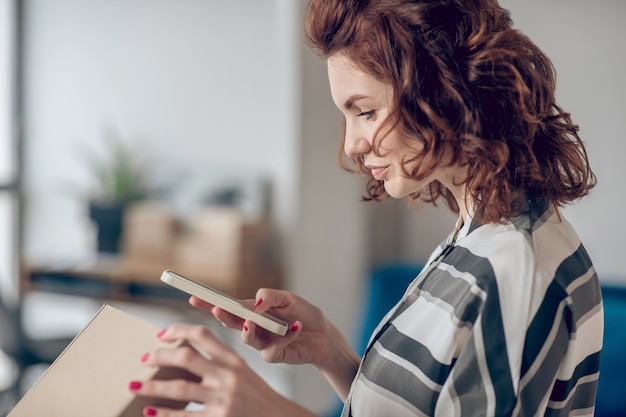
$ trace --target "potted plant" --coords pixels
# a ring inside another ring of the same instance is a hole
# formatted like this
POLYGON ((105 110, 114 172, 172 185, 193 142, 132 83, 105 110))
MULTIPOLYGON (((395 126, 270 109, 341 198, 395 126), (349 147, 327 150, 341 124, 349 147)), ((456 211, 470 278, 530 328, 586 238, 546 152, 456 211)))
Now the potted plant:
POLYGON ((90 219, 97 225, 97 246, 98 252, 109 253, 119 253, 119 245, 123 230, 123 222, 125 209, 129 204, 146 198, 147 192, 143 171, 137 160, 136 154, 119 139, 106 141, 108 154, 106 158, 99 160, 88 158, 95 177, 95 184, 89 196, 88 210, 90 219))

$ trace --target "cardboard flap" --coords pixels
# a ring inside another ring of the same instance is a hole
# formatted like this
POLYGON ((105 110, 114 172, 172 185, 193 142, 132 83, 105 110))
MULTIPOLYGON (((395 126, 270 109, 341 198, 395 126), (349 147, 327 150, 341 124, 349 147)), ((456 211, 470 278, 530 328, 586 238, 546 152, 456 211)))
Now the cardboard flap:
POLYGON ((128 389, 128 383, 132 380, 189 378, 189 374, 175 369, 160 369, 143 365, 140 359, 142 355, 160 345, 173 346, 158 340, 156 336, 160 329, 142 320, 105 304, 85 328, 81 331, 9 414, 8 417, 58 416, 69 417, 127 417, 141 415, 142 407, 147 404, 164 405, 174 408, 184 408, 187 403, 175 402, 158 402, 133 396, 128 389))

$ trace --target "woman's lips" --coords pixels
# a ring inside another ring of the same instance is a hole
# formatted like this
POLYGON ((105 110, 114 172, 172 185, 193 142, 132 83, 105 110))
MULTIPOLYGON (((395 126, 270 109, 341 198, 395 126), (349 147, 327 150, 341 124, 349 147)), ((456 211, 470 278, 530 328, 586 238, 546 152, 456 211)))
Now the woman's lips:
POLYGON ((383 179, 384 172, 387 170, 388 166, 385 166, 381 167, 368 167, 370 170, 371 174, 375 179, 379 181, 383 179))

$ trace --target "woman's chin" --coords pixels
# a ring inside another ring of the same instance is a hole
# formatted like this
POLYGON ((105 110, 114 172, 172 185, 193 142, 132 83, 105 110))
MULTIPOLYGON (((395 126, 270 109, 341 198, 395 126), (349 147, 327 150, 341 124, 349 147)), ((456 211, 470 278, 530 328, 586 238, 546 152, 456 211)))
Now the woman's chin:
POLYGON ((384 180, 384 187, 386 192, 391 198, 400 199, 404 198, 417 192, 426 185, 422 182, 418 182, 413 180, 404 179, 406 178, 398 179, 395 178, 390 180, 384 180))
POLYGON ((396 187, 393 186, 393 183, 388 182, 390 181, 385 181, 384 183, 384 187, 386 192, 391 198, 400 199, 404 198, 405 197, 410 194, 410 193, 400 188, 396 187))

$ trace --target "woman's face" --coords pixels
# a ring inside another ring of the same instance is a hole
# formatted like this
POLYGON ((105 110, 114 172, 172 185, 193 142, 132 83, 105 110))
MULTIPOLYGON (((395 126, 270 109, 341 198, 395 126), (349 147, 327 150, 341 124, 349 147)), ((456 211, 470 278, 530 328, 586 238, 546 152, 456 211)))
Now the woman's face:
MULTIPOLYGON (((345 116, 345 138, 344 151, 350 157, 355 158, 360 157, 375 179, 383 181, 386 192, 394 198, 401 198, 419 191, 433 181, 438 180, 454 192, 454 175, 458 172, 458 168, 438 168, 426 178, 419 181, 404 175, 403 162, 412 159, 424 149, 422 143, 417 140, 401 140, 400 133, 395 129, 381 131, 377 140, 378 152, 374 153, 373 140, 381 125, 389 115, 391 111, 393 92, 391 86, 380 81, 360 70, 343 54, 333 54, 327 62, 332 99, 345 116)), ((406 171, 410 172, 417 162, 407 162, 406 171)))

